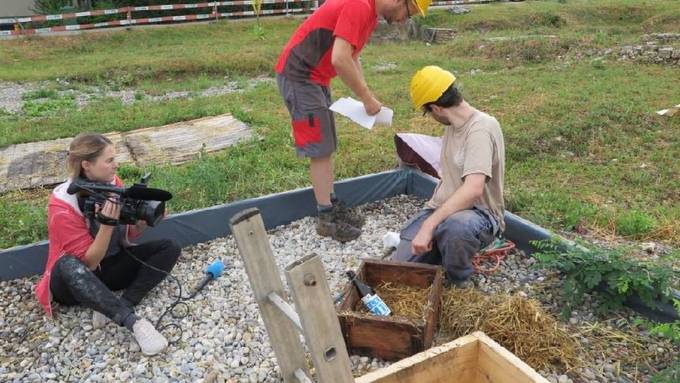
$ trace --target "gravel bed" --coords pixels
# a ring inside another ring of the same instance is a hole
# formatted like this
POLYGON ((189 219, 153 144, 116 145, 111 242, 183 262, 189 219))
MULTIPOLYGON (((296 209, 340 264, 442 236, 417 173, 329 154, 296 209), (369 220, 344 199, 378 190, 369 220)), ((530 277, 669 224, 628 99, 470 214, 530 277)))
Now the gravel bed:
MULTIPOLYGON (((73 99, 77 108, 82 109, 90 103, 103 98, 110 98, 119 99, 123 105, 127 106, 142 100, 154 102, 161 102, 170 100, 197 97, 210 97, 244 91, 237 82, 225 79, 224 85, 210 87, 199 91, 173 91, 158 95, 151 95, 132 88, 117 90, 110 89, 106 86, 81 86, 77 89, 71 89, 72 85, 69 81, 59 79, 55 82, 45 81, 29 83, 17 83, 0 81, 0 113, 21 114, 24 104, 24 95, 30 92, 45 88, 49 88, 56 83, 61 90, 57 92, 60 97, 69 97, 73 99)), ((262 82, 273 82, 272 78, 265 76, 261 76, 250 80, 246 84, 246 88, 252 88, 262 82)), ((41 102, 49 99, 35 99, 36 102, 41 102)))
MULTIPOLYGON (((173 273, 181 282, 185 290, 193 290, 202 277, 204 268, 216 259, 222 259, 226 266, 224 274, 188 303, 188 315, 177 322, 184 329, 180 339, 171 345, 165 353, 154 357, 144 357, 128 331, 113 324, 97 330, 92 329, 90 309, 57 307, 55 320, 48 320, 33 297, 32 289, 37 277, 0 282, 3 303, 0 308, 0 382, 112 382, 116 381, 161 382, 280 382, 279 371, 255 302, 233 238, 227 237, 186 248, 173 273)), ((269 231, 270 241, 280 272, 293 261, 311 253, 319 254, 323 260, 332 294, 336 295, 345 284, 344 270, 358 268, 362 258, 381 257, 384 253, 382 238, 388 231, 398 231, 405 221, 422 207, 424 201, 408 196, 401 196, 359 207, 368 216, 364 232, 358 240, 343 245, 315 234, 313 218, 308 217, 269 231)), ((552 312, 558 312, 559 277, 553 273, 532 268, 533 259, 519 253, 509 257, 496 273, 488 277, 476 275, 474 281, 478 288, 488 292, 514 292, 538 299, 552 312)), ((632 373, 633 366, 621 366, 606 353, 586 368, 565 372, 540 372, 552 382, 614 382, 648 381, 632 373)), ((154 322, 176 296, 176 283, 168 279, 155 289, 137 308, 138 314, 154 322)), ((600 323, 604 326, 622 326, 619 315, 601 319, 594 314, 594 300, 590 300, 564 324, 575 331, 587 323, 600 323)), ((638 335, 636 339, 655 349, 659 355, 677 355, 680 349, 666 341, 647 334, 638 335)), ((366 357, 352 356, 353 372, 357 375, 385 366, 387 362, 366 357)), ((582 345, 590 341, 584 337, 582 345)))
POLYGON ((17 113, 21 111, 23 104, 22 96, 26 93, 37 89, 41 85, 37 83, 29 84, 21 84, 17 83, 0 81, 0 116, 3 111, 9 113, 17 113))

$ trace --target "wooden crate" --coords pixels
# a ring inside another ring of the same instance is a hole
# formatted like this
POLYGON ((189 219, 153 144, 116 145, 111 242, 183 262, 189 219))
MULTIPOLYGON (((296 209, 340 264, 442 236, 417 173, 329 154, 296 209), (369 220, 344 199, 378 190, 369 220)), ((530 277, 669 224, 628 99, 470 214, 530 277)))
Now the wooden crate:
POLYGON ((367 374, 356 379, 354 383, 496 383, 548 383, 548 381, 520 359, 481 332, 476 332, 470 335, 462 337, 441 346, 435 347, 386 367, 367 374))
POLYGON ((423 264, 391 261, 365 260, 357 272, 358 278, 374 288, 384 282, 422 288, 432 286, 422 318, 416 321, 394 316, 383 317, 355 311, 361 303, 358 293, 350 282, 345 286, 343 301, 337 306, 339 320, 347 348, 351 354, 365 355, 390 360, 397 360, 410 356, 431 347, 439 315, 442 290, 443 274, 441 267, 423 264))

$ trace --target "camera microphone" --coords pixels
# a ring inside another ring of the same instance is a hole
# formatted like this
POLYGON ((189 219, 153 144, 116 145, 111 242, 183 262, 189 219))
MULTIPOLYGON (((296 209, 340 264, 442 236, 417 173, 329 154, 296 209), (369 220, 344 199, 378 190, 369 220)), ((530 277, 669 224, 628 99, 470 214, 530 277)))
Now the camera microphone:
POLYGON ((99 192, 111 192, 119 194, 123 193, 124 189, 110 184, 99 183, 89 182, 82 179, 77 179, 72 181, 67 189, 67 193, 71 195, 76 193, 82 190, 88 191, 92 191, 94 189, 99 192))
POLYGON ((82 190, 90 191, 95 190, 99 192, 112 192, 131 199, 150 201, 160 201, 164 202, 172 199, 172 193, 161 189, 151 188, 135 185, 127 189, 102 183, 96 183, 85 181, 81 179, 77 179, 71 183, 67 189, 67 193, 72 195, 82 190))
POLYGON ((159 189, 144 187, 132 186, 124 191, 122 194, 125 198, 126 197, 139 200, 163 201, 167 201, 171 199, 173 195, 169 192, 161 189, 159 189))

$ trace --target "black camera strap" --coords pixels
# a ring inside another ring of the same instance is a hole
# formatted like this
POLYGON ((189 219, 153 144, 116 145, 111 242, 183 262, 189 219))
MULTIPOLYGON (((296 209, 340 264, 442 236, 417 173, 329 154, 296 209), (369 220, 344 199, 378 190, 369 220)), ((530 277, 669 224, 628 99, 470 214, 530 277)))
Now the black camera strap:
MULTIPOLYGON (((114 254, 118 252, 118 249, 122 247, 122 229, 118 227, 114 228, 114 234, 107 250, 107 254, 114 254), (117 241, 121 243, 120 245, 116 243, 117 241)), ((97 217, 87 216, 86 217, 88 225, 88 230, 93 239, 95 238, 99 230, 101 224, 104 224, 97 217)), ((78 205, 82 213, 85 209, 85 201, 86 197, 77 196, 78 205)), ((117 222, 117 220, 113 220, 117 222)))
POLYGON ((119 222, 119 220, 105 216, 100 212, 96 212, 96 220, 101 224, 109 226, 117 226, 119 222))

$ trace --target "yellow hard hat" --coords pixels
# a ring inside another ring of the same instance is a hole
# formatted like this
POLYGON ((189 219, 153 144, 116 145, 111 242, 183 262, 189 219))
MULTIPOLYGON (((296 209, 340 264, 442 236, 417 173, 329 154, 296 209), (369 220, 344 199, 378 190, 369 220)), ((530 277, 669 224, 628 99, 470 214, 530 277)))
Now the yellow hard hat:
POLYGON ((439 99, 448 88, 455 82, 456 78, 452 73, 437 66, 426 66, 420 70, 412 77, 410 85, 410 94, 412 102, 416 110, 420 109, 424 105, 428 103, 434 102, 439 99))
POLYGON ((413 0, 413 1, 416 5, 422 16, 426 16, 426 12, 432 1, 433 0, 413 0))

